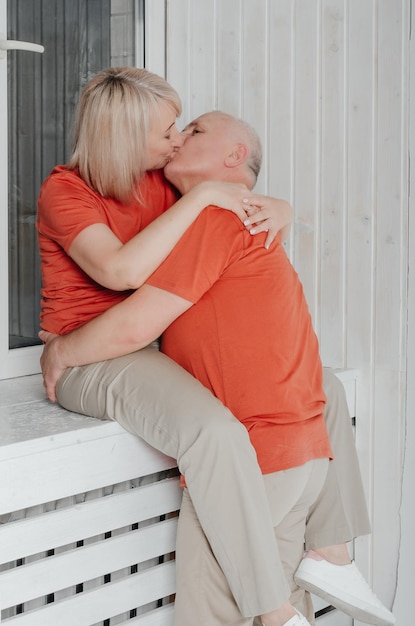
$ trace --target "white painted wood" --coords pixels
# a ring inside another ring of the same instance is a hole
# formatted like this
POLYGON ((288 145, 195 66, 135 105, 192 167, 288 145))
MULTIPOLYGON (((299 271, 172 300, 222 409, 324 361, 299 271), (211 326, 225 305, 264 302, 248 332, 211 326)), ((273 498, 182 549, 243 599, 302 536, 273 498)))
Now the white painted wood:
POLYGON ((111 615, 116 615, 128 609, 173 593, 175 576, 174 567, 174 562, 172 561, 133 575, 119 582, 102 585, 94 590, 72 596, 60 602, 47 605, 35 612, 24 613, 11 619, 11 623, 20 626, 43 626, 47 624, 59 624, 59 626, 89 626, 111 615))
MULTIPOLYGON (((178 121, 178 126, 182 127, 197 114, 193 114, 192 103, 191 83, 188 79, 192 64, 190 56, 190 50, 193 34, 193 26, 189 20, 189 10, 190 0, 182 0, 179 8, 173 0, 169 0, 167 4, 166 37, 166 77, 178 92, 181 97, 183 105, 183 109, 182 114, 178 121), (180 58, 180 64, 176 61, 180 58), (177 54, 176 58, 173 56, 177 54)), ((209 99, 208 109, 213 108, 209 99)), ((207 71, 203 65, 203 72, 207 71)))
POLYGON ((394 599, 399 558, 401 491, 395 487, 400 484, 403 458, 404 415, 403 411, 405 376, 401 376, 406 366, 407 292, 407 221, 408 174, 407 140, 402 141, 402 130, 407 124, 407 85, 409 33, 409 3, 402 1, 392 3, 380 0, 378 4, 379 28, 378 32, 377 117, 377 136, 376 157, 378 173, 375 183, 377 207, 374 287, 375 291, 373 327, 376 348, 372 364, 374 388, 373 398, 375 422, 374 431, 374 484, 373 517, 378 521, 373 533, 373 579, 375 588, 389 606, 394 599), (391 456, 393 450, 394 463, 385 463, 385 459, 391 456), (399 308, 394 307, 396 302, 402 303, 399 308))
POLYGON ((189 46, 187 51, 188 57, 188 69, 191 87, 190 95, 190 115, 192 119, 204 111, 206 101, 211 102, 210 109, 217 108, 217 30, 218 24, 216 14, 217 2, 197 3, 190 1, 188 5, 188 25, 184 24, 185 28, 190 26, 191 30, 187 38, 189 46), (203 72, 199 71, 202 66, 204 68, 203 72))
POLYGON ((172 605, 168 605, 156 610, 151 613, 151 615, 145 615, 134 618, 122 623, 122 624, 130 626, 174 626, 174 609, 172 605))
MULTIPOLYGON (((266 132, 263 141, 265 160, 262 168, 263 174, 264 187, 271 195, 288 199, 296 207, 295 197, 294 162, 295 155, 294 132, 294 108, 295 102, 294 79, 296 68, 294 43, 295 39, 293 24, 295 9, 295 4, 290 0, 269 3, 267 62, 268 66, 268 77, 267 88, 269 101, 267 109, 266 132)), ((254 127, 256 127, 256 120, 252 120, 254 127)))
POLYGON ((294 93, 293 112, 294 136, 294 158, 293 163, 295 182, 293 201, 296 213, 292 259, 304 285, 304 289, 316 329, 318 332, 317 293, 319 288, 317 272, 320 231, 320 209, 321 129, 320 68, 321 42, 319 38, 319 2, 315 0, 302 4, 296 3, 293 28, 294 40, 293 44, 295 69, 292 76, 294 93))
MULTIPOLYGON (((407 600, 412 597, 413 589, 411 573, 415 559, 415 543, 413 539, 413 530, 415 526, 415 503, 414 494, 415 458, 415 422, 413 418, 415 414, 415 268, 415 197, 413 191, 410 195, 409 207, 410 217, 408 227, 409 259, 408 286, 408 349, 406 401, 407 408, 405 424, 406 431, 405 446, 405 461, 403 465, 403 493, 401 509, 401 529, 400 560, 398 568, 398 575, 399 583, 394 601, 394 613, 398 624, 409 624, 413 619, 413 610, 412 603, 407 600)), ((415 120, 415 40, 413 35, 410 42, 410 116, 411 120, 410 131, 410 188, 415 189, 415 126, 413 120, 415 120)), ((415 26, 413 11, 411 17, 411 28, 413 34, 415 26)))
POLYGON ((0 514, 81 492, 170 468, 175 466, 175 461, 158 453, 142 441, 123 433, 112 435, 91 441, 79 441, 75 445, 56 448, 26 457, 16 457, 0 463, 0 474, 7 478, 0 483, 0 514), (20 471, 24 462, 25 474, 20 471))
POLYGON ((166 4, 165 0, 145 0, 144 5, 144 17, 145 21, 144 30, 145 45, 144 64, 139 66, 145 67, 149 70, 164 77, 166 73, 165 25, 166 15, 166 4))
MULTIPOLYGON (((374 126, 376 122, 374 117, 376 102, 375 90, 376 80, 376 68, 374 63, 377 43, 376 30, 372 27, 376 19, 376 2, 361 3, 357 1, 349 3, 348 12, 349 43, 348 52, 348 62, 351 67, 360 67, 359 71, 350 72, 348 79, 346 140, 348 149, 347 162, 347 260, 345 294, 347 309, 345 320, 345 350, 349 360, 362 366, 358 383, 359 426, 356 430, 356 442, 372 523, 378 524, 373 518, 373 433, 374 419, 372 397, 372 375, 370 363, 374 349, 372 320, 374 308, 374 297, 372 267, 373 243, 376 218, 376 202, 373 185, 376 170, 374 126)), ((362 573, 369 579, 371 575, 371 543, 364 538, 355 542, 356 556, 362 573)))
POLYGON ((134 531, 127 532, 122 535, 109 538, 44 559, 3 572, 0 576, 0 586, 2 593, 0 600, 0 607, 5 607, 22 603, 33 598, 40 597, 83 581, 93 579, 106 574, 110 570, 115 571, 174 551, 177 523, 177 519, 171 519, 166 521, 156 523, 134 531))
POLYGON ((149 519, 176 511, 180 508, 181 498, 181 491, 178 478, 172 478, 107 496, 75 503, 62 509, 58 508, 41 515, 21 519, 5 525, 1 530, 2 543, 1 556, 3 562, 14 561, 28 554, 35 554, 77 541, 77 540, 95 536, 149 519))
MULTIPOLYGON (((237 0, 231 0, 227 3, 217 2, 217 23, 216 27, 218 30, 216 38, 217 82, 217 102, 212 102, 212 106, 233 114, 237 116, 242 116, 242 103, 241 96, 243 85, 244 60, 243 43, 247 39, 247 34, 242 32, 238 26, 241 22, 242 16, 242 3, 237 0), (228 88, 229 84, 233 85, 233 89, 228 88)), ((203 102, 202 109, 207 105, 203 102)))
MULTIPOLYGON (((269 9, 269 3, 265 2, 259 3, 245 1, 242 5, 241 18, 241 65, 243 69, 241 87, 240 116, 255 127, 263 142, 266 136, 266 122, 269 103, 266 91, 262 88, 268 78, 269 66, 267 59, 267 49, 269 38, 267 28, 269 9), (264 33, 262 37, 255 36, 260 32, 264 33)), ((227 38, 224 32, 221 37, 225 46, 227 38)), ((262 178, 262 172, 258 183, 261 184, 262 178)))
MULTIPOLYGON (((159 453, 112 422, 104 422, 68 412, 46 401, 40 376, 0 382, 0 473, 5 479, 0 482, 0 560, 0 606, 3 618, 19 624, 71 623, 91 625, 113 616, 120 616, 114 623, 127 619, 129 610, 146 611, 148 618, 160 599, 174 594, 174 562, 168 563, 174 553, 177 517, 181 496, 178 477, 162 480, 166 469, 175 467, 175 461, 159 453), (24 605, 23 614, 15 615, 14 606, 24 605), (44 599, 52 594, 53 602, 47 606, 44 599), (158 565, 161 557, 167 565, 158 565), (132 574, 132 567, 140 573, 132 574)), ((166 626, 172 621, 168 614, 158 613, 156 622, 166 626)))
POLYGON ((321 5, 321 46, 320 50, 321 78, 321 153, 320 188, 321 236, 319 253, 321 260, 319 272, 321 287, 319 297, 317 329, 319 333, 321 348, 324 354, 330 353, 330 362, 341 363, 344 349, 343 343, 335 340, 343 333, 345 305, 345 246, 344 235, 347 215, 345 209, 346 166, 347 156, 345 130, 346 108, 344 70, 346 58, 347 16, 345 3, 341 0, 324 0, 321 5))

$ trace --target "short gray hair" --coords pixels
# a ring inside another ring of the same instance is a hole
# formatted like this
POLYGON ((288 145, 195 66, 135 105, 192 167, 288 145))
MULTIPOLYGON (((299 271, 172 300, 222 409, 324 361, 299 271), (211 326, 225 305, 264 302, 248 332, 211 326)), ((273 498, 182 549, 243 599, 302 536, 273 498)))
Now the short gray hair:
POLYGON ((262 165, 262 148, 259 136, 255 129, 249 123, 242 119, 221 111, 212 111, 212 113, 220 115, 228 121, 235 129, 235 141, 239 142, 243 141, 248 150, 246 165, 250 172, 252 180, 252 188, 255 185, 262 165))
POLYGON ((257 132, 250 124, 243 120, 239 119, 237 121, 244 127, 246 134, 248 140, 247 141, 248 153, 247 164, 250 169, 253 173, 256 181, 260 172, 261 167, 262 163, 262 148, 260 139, 257 132))

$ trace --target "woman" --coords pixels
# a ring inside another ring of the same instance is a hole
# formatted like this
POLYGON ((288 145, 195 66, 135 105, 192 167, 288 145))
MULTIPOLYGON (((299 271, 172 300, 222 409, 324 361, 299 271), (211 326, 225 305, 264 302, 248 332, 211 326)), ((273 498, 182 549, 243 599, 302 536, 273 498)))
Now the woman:
MULTIPOLYGON (((67 167, 57 167, 43 184, 39 198, 38 228, 43 280, 41 324, 46 331, 63 334, 85 323, 124 298, 134 289, 140 286, 168 254, 185 230, 207 204, 230 208, 245 222, 247 212, 241 207, 258 204, 263 207, 253 218, 258 225, 252 232, 269 231, 266 246, 280 228, 291 220, 289 204, 253 195, 242 185, 202 183, 179 200, 159 171, 183 141, 174 123, 181 110, 178 95, 164 80, 146 71, 132 68, 112 68, 99 73, 83 90, 78 108, 73 154, 67 167)), ((255 580, 255 572, 267 570, 268 587, 256 590, 251 605, 271 607, 278 578, 283 576, 274 538, 271 519, 261 474, 245 428, 199 383, 166 357, 151 347, 119 359, 66 370, 57 385, 57 399, 67 409, 105 419, 115 419, 123 426, 166 454, 177 459, 179 469, 183 473, 198 516, 215 553, 224 555, 220 562, 238 601, 245 597, 244 578, 235 566, 243 545, 250 578, 255 580), (223 487, 236 492, 240 510, 222 508, 220 518, 210 519, 211 503, 223 487), (243 521, 243 531, 248 539, 242 543, 235 530, 235 518, 243 521), (226 459, 226 471, 219 471, 215 458, 222 451, 226 459), (258 533, 258 518, 263 528, 258 533)))

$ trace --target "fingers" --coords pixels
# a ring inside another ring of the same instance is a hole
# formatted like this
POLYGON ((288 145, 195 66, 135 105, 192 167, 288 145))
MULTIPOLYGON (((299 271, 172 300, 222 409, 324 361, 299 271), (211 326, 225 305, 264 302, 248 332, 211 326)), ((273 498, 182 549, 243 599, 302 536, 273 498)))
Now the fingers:
POLYGON ((56 335, 47 331, 42 330, 40 331, 39 331, 38 335, 42 342, 46 344, 53 339, 56 335))
POLYGON ((275 224, 273 218, 268 216, 262 211, 260 211, 247 218, 244 222, 244 224, 251 235, 255 235, 264 232, 268 233, 264 245, 267 250, 275 238, 279 230, 275 224))
POLYGON ((264 246, 266 249, 270 249, 269 248, 277 233, 277 232, 268 231, 267 237, 265 242, 264 246))
POLYGON ((245 197, 247 198, 243 198, 243 207, 245 212, 248 217, 250 217, 256 214, 263 209, 264 205, 261 202, 250 197, 245 197))
POLYGON ((45 389, 46 394, 49 400, 53 403, 55 403, 57 399, 56 396, 56 380, 45 371, 42 369, 43 381, 43 385, 45 389))
POLYGON ((55 388, 53 387, 51 387, 45 383, 44 384, 46 393, 49 400, 53 403, 57 402, 56 401, 56 397, 55 388))
POLYGON ((56 383, 53 378, 50 377, 45 369, 42 365, 42 358, 41 360, 41 364, 43 380, 43 385, 45 389, 46 394, 49 400, 53 403, 55 403, 57 399, 56 396, 56 383))
POLYGON ((40 331, 38 334, 40 338, 44 343, 43 351, 40 358, 40 363, 43 379, 43 384, 47 397, 52 403, 56 403, 56 385, 58 377, 55 371, 48 366, 48 359, 47 355, 50 351, 50 344, 48 347, 47 342, 56 336, 45 331, 40 331))
POLYGON ((244 222, 244 224, 247 228, 251 234, 256 234, 262 232, 274 231, 277 232, 273 219, 265 210, 254 207, 250 207, 249 209, 245 209, 246 215, 247 213, 247 218, 244 222))

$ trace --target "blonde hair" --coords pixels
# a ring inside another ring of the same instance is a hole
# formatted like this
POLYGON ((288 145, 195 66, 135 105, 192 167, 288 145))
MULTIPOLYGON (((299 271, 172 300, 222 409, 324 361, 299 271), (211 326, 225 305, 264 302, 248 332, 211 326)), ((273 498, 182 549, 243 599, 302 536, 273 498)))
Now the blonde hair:
POLYGON ((75 117, 73 151, 68 165, 69 169, 78 169, 81 176, 90 187, 105 197, 112 197, 124 203, 138 197, 138 183, 145 171, 145 164, 147 159, 148 137, 151 125, 157 118, 160 102, 167 102, 179 117, 181 110, 181 102, 177 93, 163 78, 144 69, 129 67, 116 67, 103 70, 88 82, 82 90, 75 117))

